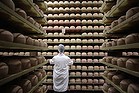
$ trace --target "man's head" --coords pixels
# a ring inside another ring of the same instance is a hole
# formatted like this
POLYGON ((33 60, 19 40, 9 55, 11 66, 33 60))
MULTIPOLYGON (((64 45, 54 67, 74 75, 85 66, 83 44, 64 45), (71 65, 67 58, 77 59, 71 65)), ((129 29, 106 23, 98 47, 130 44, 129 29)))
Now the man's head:
POLYGON ((59 44, 58 49, 59 53, 64 53, 64 45, 63 44, 59 44))

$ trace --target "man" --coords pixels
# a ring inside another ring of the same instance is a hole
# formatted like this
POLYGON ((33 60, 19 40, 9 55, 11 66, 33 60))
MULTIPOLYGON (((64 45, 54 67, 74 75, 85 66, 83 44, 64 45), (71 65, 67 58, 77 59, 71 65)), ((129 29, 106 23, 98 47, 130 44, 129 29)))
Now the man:
POLYGON ((59 54, 55 56, 50 60, 50 64, 54 64, 53 75, 53 88, 55 92, 56 93, 60 92, 65 93, 66 93, 67 89, 68 89, 69 75, 69 65, 72 65, 73 63, 73 62, 68 56, 64 55, 64 45, 60 44, 59 43, 58 50, 59 54))

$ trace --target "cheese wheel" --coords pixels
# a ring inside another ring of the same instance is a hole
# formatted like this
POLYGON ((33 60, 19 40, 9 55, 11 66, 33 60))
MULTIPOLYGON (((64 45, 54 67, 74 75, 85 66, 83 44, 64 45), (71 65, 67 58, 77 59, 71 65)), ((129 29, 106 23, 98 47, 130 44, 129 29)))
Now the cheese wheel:
POLYGON ((96 86, 95 84, 94 89, 98 90, 96 89, 99 89, 99 86, 96 86))
POLYGON ((35 21, 32 17, 28 16, 27 16, 27 20, 31 23, 35 25, 38 25, 36 21, 35 23, 35 21))
POLYGON ((112 42, 112 46, 117 46, 117 40, 113 40, 112 42))
POLYGON ((38 86, 37 89, 32 93, 44 93, 43 90, 42 86, 38 86))
POLYGON ((81 85, 77 85, 74 87, 78 90, 80 90, 81 89, 81 85))
POLYGON ((87 89, 92 90, 93 88, 93 86, 92 85, 88 85, 87 88, 87 89))
POLYGON ((98 50, 96 49, 99 49, 99 47, 100 46, 96 45, 95 44, 94 49, 98 50))
POLYGON ((111 23, 111 28, 116 27, 114 26, 118 25, 118 20, 116 20, 111 23))
POLYGON ((126 68, 134 71, 139 71, 139 67, 138 69, 139 65, 139 60, 137 59, 128 59, 126 62, 126 68))
POLYGON ((16 8, 15 12, 16 10, 16 14, 17 13, 24 18, 27 19, 27 15, 25 11, 19 8, 16 8))
POLYGON ((125 58, 119 58, 117 61, 117 65, 120 67, 124 67, 125 69, 126 65, 126 61, 129 59, 125 58))
POLYGON ((40 64, 44 62, 44 60, 42 56, 40 56, 36 57, 36 58, 38 62, 38 64, 40 64))
POLYGON ((93 70, 93 66, 88 66, 89 71, 90 70, 93 70))
POLYGON ((25 36, 26 40, 26 44, 31 45, 33 45, 33 39, 31 37, 25 36))
POLYGON ((19 33, 13 33, 14 38, 14 42, 18 43, 22 43, 25 44, 26 43, 26 39, 25 36, 19 33))
POLYGON ((27 69, 31 67, 31 64, 29 59, 21 59, 22 66, 22 70, 23 70, 27 69))
POLYGON ((71 77, 72 76, 75 76, 75 72, 70 72, 71 77))
POLYGON ((135 33, 133 34, 131 34, 127 36, 126 35, 125 42, 127 44, 135 43, 139 42, 138 38, 139 40, 139 34, 135 33))
POLYGON ((87 73, 86 72, 82 72, 82 76, 87 76, 87 73))
POLYGON ((93 73, 92 72, 88 72, 88 76, 93 76, 93 73))
POLYGON ((46 76, 46 71, 43 69, 39 69, 39 71, 42 75, 42 78, 46 76))
POLYGON ((115 72, 108 72, 107 75, 106 75, 109 80, 112 80, 112 77, 117 73, 115 72))
POLYGON ((94 83, 92 79, 88 79, 88 83, 94 83))
POLYGON ((118 20, 118 24, 119 24, 126 20, 126 16, 121 16, 118 20))
POLYGON ((91 63, 92 61, 92 59, 87 59, 87 62, 91 63))
POLYGON ((127 89, 130 83, 131 85, 132 81, 129 79, 125 79, 120 82, 120 86, 123 91, 127 91, 127 89))
POLYGON ((131 17, 135 14, 138 13, 139 7, 134 7, 130 9, 126 12, 126 19, 130 18, 131 17))
POLYGON ((7 59, 9 60, 5 60, 5 61, 9 68, 9 74, 14 74, 20 72, 22 69, 22 65, 20 60, 16 59, 7 59))
POLYGON ((71 66, 71 69, 76 69, 76 67, 75 66, 71 66))
POLYGON ((139 93, 139 84, 133 83, 129 85, 127 91, 127 93, 139 93))
POLYGON ((80 83, 81 81, 80 77, 79 79, 78 77, 76 80, 77 83, 80 83))
POLYGON ((2 4, 3 3, 14 11, 15 11, 15 5, 13 1, 11 0, 1 0, 2 4))
POLYGON ((75 86, 74 85, 70 85, 70 90, 74 90, 75 88, 75 86))
POLYGON ((108 90, 108 93, 119 93, 114 87, 110 87, 108 90))
POLYGON ((76 82, 75 79, 70 79, 70 83, 75 83, 76 82))
POLYGON ((117 40, 117 45, 124 45, 125 43, 125 38, 121 38, 117 40))
POLYGON ((112 46, 112 42, 106 42, 106 47, 111 47, 112 46))
POLYGON ((13 34, 10 32, 6 30, 2 29, 0 29, 0 40, 4 41, 13 42, 14 38, 13 34), (6 38, 5 39, 5 37, 6 37, 6 38))
POLYGON ((81 52, 76 52, 76 55, 79 56, 81 55, 81 52))
POLYGON ((98 72, 94 72, 94 76, 96 77, 100 75, 99 74, 98 72))
POLYGON ((84 63, 88 61, 86 59, 81 59, 83 60, 80 62, 84 63))
POLYGON ((107 76, 109 72, 110 71, 106 71, 106 69, 103 74, 103 75, 107 77, 107 76))
POLYGON ((106 62, 109 63, 113 63, 111 62, 113 58, 114 57, 109 56, 107 57, 106 58, 106 62))
POLYGON ((25 93, 29 92, 31 90, 32 86, 31 81, 27 79, 22 79, 19 83, 19 84, 22 88, 24 92, 25 93))
POLYGON ((112 76, 112 79, 113 83, 116 83, 114 84, 119 85, 121 81, 125 78, 123 75, 119 74, 120 75, 116 75, 112 76))
POLYGON ((32 74, 33 75, 30 75, 26 78, 29 79, 31 82, 32 86, 35 86, 38 82, 39 81, 37 76, 32 74))
POLYGON ((82 79, 82 83, 87 83, 87 79, 82 79))
POLYGON ((81 75, 81 72, 76 72, 76 75, 79 76, 81 75))
POLYGON ((82 88, 82 90, 86 90, 87 88, 87 86, 83 85, 82 88))
POLYGON ((99 83, 102 84, 105 82, 104 79, 99 79, 99 83))
POLYGON ((29 58, 29 59, 32 67, 38 65, 38 60, 36 58, 33 57, 29 58))
POLYGON ((99 70, 99 66, 94 66, 94 70, 99 70))
POLYGON ((87 70, 87 66, 82 66, 83 71, 84 70, 87 70))
POLYGON ((7 86, 8 87, 4 90, 5 92, 6 93, 24 93, 22 88, 20 87, 22 86, 14 85, 11 85, 7 86))
POLYGON ((112 58, 111 62, 113 65, 117 65, 118 58, 114 57, 115 58, 112 58))
POLYGON ((103 86, 103 90, 107 92, 108 92, 108 89, 112 86, 110 84, 104 83, 103 86))
POLYGON ((33 73, 38 77, 39 82, 42 78, 43 78, 42 73, 39 71, 37 71, 33 73))
POLYGON ((3 62, 0 62, 0 79, 5 77, 9 74, 8 73, 9 68, 7 64, 3 62))

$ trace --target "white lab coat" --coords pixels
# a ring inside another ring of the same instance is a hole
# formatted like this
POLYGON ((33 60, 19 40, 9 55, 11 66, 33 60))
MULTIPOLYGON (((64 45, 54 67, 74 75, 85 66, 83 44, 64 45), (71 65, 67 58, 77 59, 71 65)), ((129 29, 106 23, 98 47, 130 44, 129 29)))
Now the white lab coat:
POLYGON ((53 75, 53 87, 54 91, 59 92, 63 92, 67 91, 68 87, 69 77, 69 65, 72 65, 73 63, 73 61, 67 56, 62 53, 59 53, 59 54, 55 56, 50 60, 50 64, 54 64, 53 75))

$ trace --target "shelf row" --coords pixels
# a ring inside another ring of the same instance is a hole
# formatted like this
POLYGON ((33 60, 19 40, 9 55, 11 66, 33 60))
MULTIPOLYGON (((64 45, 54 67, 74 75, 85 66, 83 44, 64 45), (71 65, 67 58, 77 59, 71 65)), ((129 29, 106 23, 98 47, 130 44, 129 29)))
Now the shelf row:
POLYGON ((12 22, 8 24, 13 25, 13 27, 18 28, 16 27, 20 28, 19 32, 21 29, 26 32, 23 33, 27 32, 25 33, 33 34, 31 33, 36 34, 44 34, 44 32, 40 29, 38 28, 34 25, 18 14, 8 7, 2 3, 0 1, 0 6, 1 4, 0 9, 1 7, 0 13, 2 13, 1 20, 5 20, 4 21, 6 20, 12 22))
POLYGON ((107 82, 111 84, 113 87, 114 85, 114 89, 115 88, 121 93, 128 93, 124 91, 120 88, 121 87, 115 84, 110 80, 106 77, 104 76, 102 76, 106 81, 107 82))
POLYGON ((122 71, 128 74, 132 75, 136 77, 139 77, 139 72, 128 69, 123 67, 119 67, 119 66, 108 63, 104 62, 100 62, 106 65, 117 69, 118 70, 122 71))
POLYGON ((107 51, 116 50, 134 50, 132 49, 136 50, 135 49, 137 50, 139 47, 139 43, 134 43, 132 44, 120 45, 116 46, 106 47, 102 47, 101 51, 102 50, 109 50, 107 51))
POLYGON ((28 69, 26 69, 18 73, 13 74, 6 77, 2 79, 0 79, 0 86, 5 84, 8 83, 8 82, 13 80, 26 74, 37 69, 37 68, 41 67, 49 62, 43 62, 43 63, 36 66, 32 67, 28 69))
POLYGON ((28 51, 28 50, 32 51, 30 50, 35 51, 43 51, 44 49, 44 51, 48 49, 47 47, 43 47, 30 45, 23 44, 10 42, 4 41, 0 41, 0 48, 3 49, 7 49, 4 51, 9 50, 23 50, 28 51))
POLYGON ((82 7, 80 6, 84 7, 82 6, 86 7, 91 6, 89 7, 93 6, 91 7, 97 6, 98 7, 102 5, 103 1, 87 1, 89 2, 85 1, 82 1, 82 3, 79 1, 73 2, 75 1, 61 1, 57 2, 59 1, 55 1, 53 2, 49 1, 48 3, 47 1, 47 6, 50 7, 82 7))
MULTIPOLYGON (((97 22, 86 22, 88 21, 78 23, 76 22, 69 23, 71 22, 67 23, 69 22, 50 22, 52 23, 48 22, 45 26, 91 26, 89 25, 93 26, 97 25, 98 26, 104 25, 102 23, 96 20, 95 21, 97 22)), ((91 21, 91 20, 90 19, 90 21, 91 21)))
POLYGON ((133 30, 128 32, 128 33, 127 32, 128 29, 132 29, 130 28, 133 27, 131 28, 136 27, 137 22, 139 22, 139 13, 137 13, 135 14, 129 18, 118 24, 112 28, 108 30, 105 30, 104 32, 104 36, 111 37, 118 36, 118 34, 122 33, 127 34, 132 33, 134 32, 138 32, 134 29, 133 30), (115 33, 117 34, 112 34, 115 33))
MULTIPOLYGON (((69 78, 102 78, 102 76, 69 76, 69 78)), ((51 75, 47 75, 48 78, 54 77, 51 75)))
POLYGON ((79 7, 75 9, 75 8, 70 9, 72 8, 62 9, 58 8, 60 9, 56 8, 57 9, 53 8, 55 9, 49 8, 48 9, 46 13, 47 14, 57 14, 64 13, 62 14, 70 13, 68 14, 75 13, 92 13, 92 12, 96 13, 100 13, 100 11, 96 6, 96 9, 94 9, 90 7, 89 8, 91 9, 86 8, 84 9, 80 9, 79 7))

